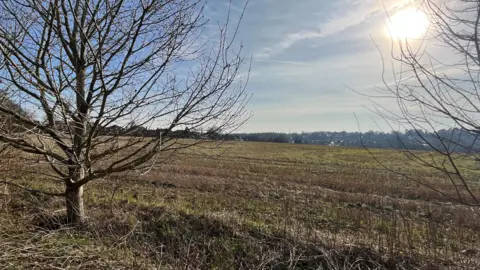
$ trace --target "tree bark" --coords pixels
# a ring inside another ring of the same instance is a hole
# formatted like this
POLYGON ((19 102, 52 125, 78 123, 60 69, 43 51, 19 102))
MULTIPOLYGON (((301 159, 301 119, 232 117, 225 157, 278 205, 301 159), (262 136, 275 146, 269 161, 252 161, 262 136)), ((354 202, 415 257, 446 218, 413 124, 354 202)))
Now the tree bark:
MULTIPOLYGON (((85 211, 83 199, 83 186, 78 187, 71 184, 67 184, 66 189, 66 200, 67 222, 70 224, 80 224, 84 222, 86 217, 85 215, 85 211)), ((84 168, 78 168, 70 170, 70 176, 73 184, 84 177, 84 168)))
POLYGON ((83 186, 79 187, 80 188, 68 187, 66 189, 66 204, 67 218, 67 222, 73 224, 82 224, 85 220, 85 212, 83 198, 83 186))

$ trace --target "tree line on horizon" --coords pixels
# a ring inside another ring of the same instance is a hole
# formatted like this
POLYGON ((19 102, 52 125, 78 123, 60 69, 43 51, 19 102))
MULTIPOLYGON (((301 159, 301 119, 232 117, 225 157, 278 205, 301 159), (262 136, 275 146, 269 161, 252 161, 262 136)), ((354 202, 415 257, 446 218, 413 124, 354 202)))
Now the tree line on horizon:
MULTIPOLYGON (((237 141, 269 142, 278 143, 310 144, 317 145, 362 147, 375 148, 387 148, 413 150, 431 150, 441 147, 447 147, 450 151, 461 152, 470 152, 480 148, 478 140, 478 134, 467 130, 458 128, 442 129, 435 132, 430 132, 422 130, 409 129, 402 132, 396 131, 384 132, 380 131, 354 132, 343 131, 339 132, 326 131, 304 132, 299 133, 267 132, 238 133, 226 134, 219 129, 212 128, 202 131, 186 129, 178 129, 169 131, 166 135, 172 138, 197 139, 237 141)), ((99 135, 112 136, 157 137, 164 133, 165 130, 160 128, 146 128, 133 122, 123 125, 113 124, 99 129, 99 135)), ((13 108, 21 114, 27 116, 28 114, 21 105, 10 99, 5 95, 1 95, 0 103, 11 108, 13 108)), ((58 125, 62 131, 69 134, 68 125, 62 128, 63 123, 59 122, 58 125)), ((11 125, 12 128, 17 125, 11 125)))
POLYGON ((282 143, 309 144, 336 146, 346 146, 376 148, 388 148, 414 150, 431 150, 446 146, 449 150, 457 152, 470 152, 480 147, 477 134, 464 129, 456 128, 450 128, 448 129, 442 129, 435 132, 430 132, 422 130, 409 129, 402 132, 398 131, 383 132, 379 131, 357 132, 348 132, 344 131, 338 132, 323 131, 295 133, 261 132, 257 133, 238 133, 230 135, 228 138, 239 139, 246 141, 271 142, 282 143))

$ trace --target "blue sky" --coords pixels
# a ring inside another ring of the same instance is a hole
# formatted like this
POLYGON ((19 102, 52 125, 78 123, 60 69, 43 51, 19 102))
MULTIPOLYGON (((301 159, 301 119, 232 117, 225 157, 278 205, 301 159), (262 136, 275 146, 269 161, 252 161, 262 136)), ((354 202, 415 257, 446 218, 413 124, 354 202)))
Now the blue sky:
MULTIPOLYGON (((387 56, 386 65, 390 65, 389 59, 391 39, 385 34, 386 12, 393 14, 398 11, 418 4, 418 1, 400 0, 251 0, 243 19, 237 41, 244 43, 243 57, 252 57, 250 79, 247 89, 253 96, 248 107, 254 114, 250 121, 241 129, 247 132, 264 131, 294 132, 323 130, 336 131, 359 131, 354 112, 360 121, 362 131, 378 130, 377 123, 384 129, 390 129, 365 107, 371 106, 372 102, 347 88, 350 87, 365 94, 372 93, 375 86, 382 86, 382 59, 373 41, 378 44, 381 52, 387 56)), ((222 20, 228 8, 228 0, 210 0, 204 15, 213 22, 222 20)), ((239 17, 244 0, 233 0, 232 13, 233 20, 239 17)), ((394 100, 386 101, 382 104, 390 107, 396 105, 394 100)))

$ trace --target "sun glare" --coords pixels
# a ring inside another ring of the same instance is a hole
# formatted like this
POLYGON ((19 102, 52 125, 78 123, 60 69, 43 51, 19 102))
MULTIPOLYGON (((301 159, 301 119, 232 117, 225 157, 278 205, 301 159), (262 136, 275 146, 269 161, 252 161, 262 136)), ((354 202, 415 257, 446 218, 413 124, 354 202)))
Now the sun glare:
POLYGON ((421 38, 425 33, 429 25, 429 20, 424 12, 416 8, 409 8, 398 12, 391 17, 387 23, 386 31, 388 35, 392 37, 392 38, 409 39, 421 38))

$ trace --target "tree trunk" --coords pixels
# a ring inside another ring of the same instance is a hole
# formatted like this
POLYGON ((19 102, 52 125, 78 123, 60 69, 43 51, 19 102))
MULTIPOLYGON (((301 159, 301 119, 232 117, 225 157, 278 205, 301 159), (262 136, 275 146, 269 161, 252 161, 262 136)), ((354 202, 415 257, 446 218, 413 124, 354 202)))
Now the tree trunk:
POLYGON ((83 186, 78 188, 68 187, 66 189, 66 202, 67 218, 67 222, 73 224, 80 224, 84 222, 85 218, 85 212, 83 198, 83 186))
MULTIPOLYGON (((85 212, 83 200, 83 186, 78 187, 74 187, 71 183, 66 186, 66 204, 67 218, 67 222, 71 224, 80 224, 84 222, 85 218, 85 212)), ((84 172, 83 168, 77 168, 75 169, 71 169, 70 173, 70 177, 73 183, 77 182, 84 177, 84 172)))
POLYGON ((85 220, 85 212, 83 200, 83 186, 75 188, 75 183, 84 178, 84 169, 82 165, 78 163, 78 158, 81 157, 84 147, 84 141, 86 121, 88 112, 88 107, 85 100, 85 67, 79 64, 76 68, 76 99, 77 119, 74 123, 73 146, 72 144, 71 154, 69 158, 69 164, 79 166, 77 167, 71 167, 69 174, 73 186, 67 184, 66 193, 66 199, 67 219, 68 223, 77 225, 83 223, 85 220))

